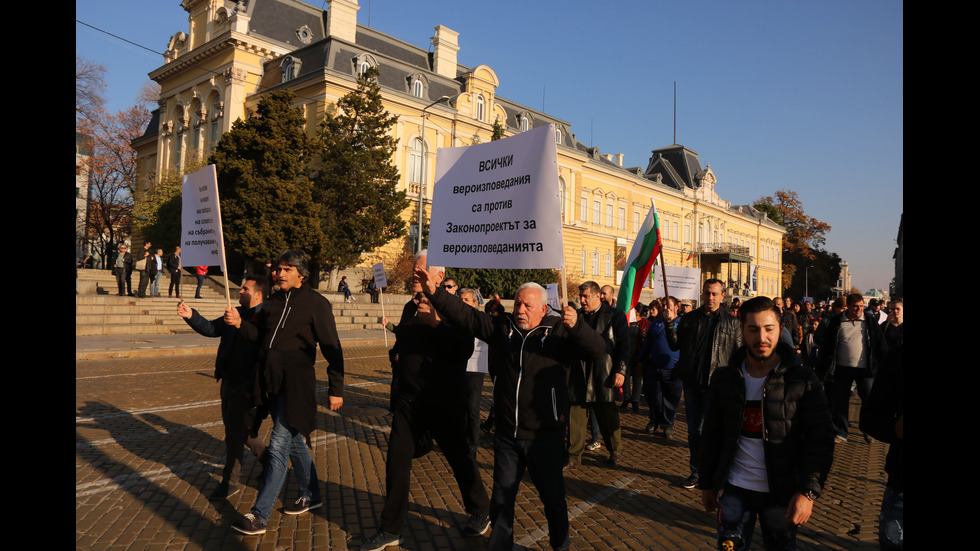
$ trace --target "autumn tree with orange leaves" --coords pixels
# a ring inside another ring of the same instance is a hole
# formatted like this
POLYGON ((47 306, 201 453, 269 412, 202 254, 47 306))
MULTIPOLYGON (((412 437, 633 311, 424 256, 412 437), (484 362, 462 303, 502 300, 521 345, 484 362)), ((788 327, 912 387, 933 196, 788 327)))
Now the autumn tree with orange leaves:
POLYGON ((825 294, 829 295, 831 287, 836 283, 840 270, 840 257, 834 253, 823 250, 827 234, 831 229, 830 225, 806 214, 797 192, 788 190, 779 190, 774 195, 761 197, 754 202, 754 207, 767 214, 770 219, 786 228, 782 247, 783 269, 782 288, 791 296, 802 297, 806 288, 809 287, 810 295, 819 299, 825 294), (813 266, 809 271, 809 286, 806 280, 806 266, 813 266))

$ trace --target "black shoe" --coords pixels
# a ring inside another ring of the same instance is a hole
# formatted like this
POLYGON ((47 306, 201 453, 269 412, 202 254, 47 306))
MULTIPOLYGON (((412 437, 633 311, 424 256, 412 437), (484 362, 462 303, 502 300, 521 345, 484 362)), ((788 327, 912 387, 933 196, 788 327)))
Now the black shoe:
POLYGON ((364 542, 363 542, 360 548, 361 551, 380 551, 391 546, 396 546, 400 544, 401 540, 399 534, 393 534, 382 531, 380 531, 364 542))
POLYGON ((697 487, 699 480, 698 474, 692 473, 682 484, 683 487, 687 489, 692 489, 697 487))
POLYGON ((250 513, 248 513, 239 521, 232 525, 233 529, 241 533, 248 535, 258 535, 266 532, 266 524, 250 513))
POLYGON ((644 430, 645 433, 650 434, 655 434, 657 429, 657 426, 655 422, 651 421, 646 425, 646 427, 644 430))
POLYGON ((318 508, 322 506, 322 500, 314 501, 303 497, 299 497, 294 503, 284 506, 283 510, 285 514, 296 515, 304 513, 310 510, 318 508))
POLYGON ((470 516, 470 517, 463 529, 462 534, 467 537, 479 537, 486 533, 490 528, 490 521, 488 515, 484 514, 475 514, 470 516))
POLYGON ((673 428, 669 427, 665 428, 664 427, 663 434, 664 438, 668 440, 672 439, 673 432, 673 428))
POLYGON ((237 493, 241 489, 236 485, 232 485, 223 481, 222 481, 208 497, 208 500, 215 501, 224 500, 237 493))
POLYGON ((571 459, 565 463, 563 467, 563 471, 568 471, 576 468, 581 465, 578 461, 572 460, 571 459))

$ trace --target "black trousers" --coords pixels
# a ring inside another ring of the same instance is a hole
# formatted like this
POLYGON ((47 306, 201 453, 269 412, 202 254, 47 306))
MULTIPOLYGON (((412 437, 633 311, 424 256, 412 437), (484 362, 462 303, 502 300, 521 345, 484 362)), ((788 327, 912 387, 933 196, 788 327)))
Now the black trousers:
POLYGON ((224 483, 237 484, 246 445, 257 459, 266 448, 262 440, 257 436, 262 420, 256 413, 255 408, 250 408, 251 404, 246 394, 246 390, 250 387, 252 379, 222 380, 220 392, 222 420, 225 428, 226 461, 222 475, 224 483))
POLYGON ((407 516, 412 462, 420 435, 427 429, 448 461, 460 490, 466 513, 470 515, 489 513, 489 498, 483 484, 475 457, 469 453, 464 432, 465 411, 455 405, 446 405, 445 400, 416 398, 411 400, 396 396, 394 400, 392 428, 390 433, 386 463, 386 498, 381 517, 381 527, 385 532, 400 534, 407 516))

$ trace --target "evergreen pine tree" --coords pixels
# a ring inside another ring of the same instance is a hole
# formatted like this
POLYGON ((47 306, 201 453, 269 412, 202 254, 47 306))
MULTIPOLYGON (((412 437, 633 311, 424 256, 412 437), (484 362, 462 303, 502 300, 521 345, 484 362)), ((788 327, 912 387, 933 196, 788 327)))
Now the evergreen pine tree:
POLYGON ((313 201, 313 187, 309 175, 309 165, 313 152, 312 141, 304 130, 305 120, 300 109, 290 107, 294 97, 291 91, 281 90, 269 93, 260 100, 256 116, 235 122, 231 130, 222 136, 209 160, 216 168, 226 248, 249 259, 274 258, 286 249, 299 248, 313 256, 321 251, 322 237, 319 217, 322 207, 313 201))
POLYGON ((319 164, 314 177, 314 199, 322 206, 321 227, 325 240, 320 261, 331 268, 343 268, 357 263, 362 252, 369 251, 405 234, 405 223, 401 215, 408 204, 404 191, 397 190, 399 175, 393 161, 397 141, 390 133, 398 118, 384 109, 377 79, 378 69, 372 68, 358 76, 357 89, 338 99, 338 115, 324 119, 319 132, 319 164))

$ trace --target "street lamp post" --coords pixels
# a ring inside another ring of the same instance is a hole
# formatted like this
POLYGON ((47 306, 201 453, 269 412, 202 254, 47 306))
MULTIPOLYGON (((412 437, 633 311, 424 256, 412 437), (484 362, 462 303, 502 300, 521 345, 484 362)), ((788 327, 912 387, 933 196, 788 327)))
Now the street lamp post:
POLYGON ((805 297, 809 297, 808 288, 808 270, 813 267, 812 266, 811 264, 811 266, 807 266, 805 269, 805 297))
POLYGON ((419 194, 419 207, 417 231, 417 241, 416 252, 421 251, 422 235, 422 222, 424 198, 426 187, 425 183, 427 175, 427 160, 425 134, 426 120, 426 113, 428 109, 437 104, 450 100, 450 96, 442 96, 422 109, 421 149, 422 161, 422 170, 419 194))

